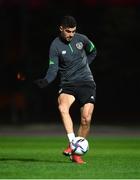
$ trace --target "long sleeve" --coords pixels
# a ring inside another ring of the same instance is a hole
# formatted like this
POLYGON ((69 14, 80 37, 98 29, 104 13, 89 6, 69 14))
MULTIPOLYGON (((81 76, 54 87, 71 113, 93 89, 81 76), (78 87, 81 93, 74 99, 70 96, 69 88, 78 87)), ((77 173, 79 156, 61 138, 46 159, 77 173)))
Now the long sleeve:
POLYGON ((95 46, 91 43, 91 48, 92 50, 88 53, 87 54, 88 63, 91 64, 92 62, 95 58, 97 54, 97 51, 95 46))
POLYGON ((45 77, 43 78, 45 79, 49 82, 47 83, 51 83, 56 77, 58 72, 58 65, 59 59, 57 53, 57 51, 54 45, 53 46, 53 42, 50 48, 49 55, 49 66, 45 77))
POLYGON ((97 51, 95 46, 86 36, 86 38, 85 41, 86 39, 85 48, 86 52, 88 61, 88 65, 89 63, 90 65, 95 58, 97 54, 97 51))

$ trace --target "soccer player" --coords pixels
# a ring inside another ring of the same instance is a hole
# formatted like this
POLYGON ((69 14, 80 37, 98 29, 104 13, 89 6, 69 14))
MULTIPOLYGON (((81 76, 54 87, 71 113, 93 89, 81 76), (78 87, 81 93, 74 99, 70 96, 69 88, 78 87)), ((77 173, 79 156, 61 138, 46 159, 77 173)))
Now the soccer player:
MULTIPOLYGON (((94 108, 96 91, 96 85, 91 71, 89 65, 95 58, 97 53, 96 48, 89 38, 82 34, 76 32, 77 22, 73 16, 64 16, 61 21, 59 25, 60 34, 52 42, 50 46, 49 55, 49 66, 46 75, 43 79, 39 79, 35 81, 41 89, 42 88, 48 85, 47 84, 52 82, 56 77, 58 73, 60 80, 58 96, 58 108, 60 112, 61 116, 67 135, 69 141, 68 145, 76 136, 87 137, 89 132, 90 128, 91 121, 94 108), (76 100, 79 104, 81 118, 80 122, 80 126, 77 133, 75 135, 73 122, 71 116, 69 112, 71 106, 76 100)), ((72 153, 70 146, 70 144, 63 152, 64 155, 69 156, 72 161, 80 164, 85 163, 81 156, 72 153)))

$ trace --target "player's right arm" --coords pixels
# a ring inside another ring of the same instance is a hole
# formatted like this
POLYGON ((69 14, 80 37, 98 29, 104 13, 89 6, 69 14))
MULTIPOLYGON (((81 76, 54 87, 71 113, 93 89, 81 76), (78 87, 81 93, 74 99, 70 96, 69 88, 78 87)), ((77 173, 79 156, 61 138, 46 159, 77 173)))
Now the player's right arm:
POLYGON ((45 79, 49 82, 47 83, 51 83, 56 77, 58 72, 58 65, 59 59, 57 50, 54 44, 53 42, 50 48, 49 55, 49 67, 47 71, 46 76, 43 78, 45 79))
POLYGON ((51 47, 50 45, 49 56, 49 66, 46 74, 44 78, 42 79, 40 79, 36 80, 36 84, 41 88, 45 87, 46 86, 50 83, 56 78, 58 71, 58 65, 59 59, 58 55, 57 50, 54 43, 52 43, 51 47))

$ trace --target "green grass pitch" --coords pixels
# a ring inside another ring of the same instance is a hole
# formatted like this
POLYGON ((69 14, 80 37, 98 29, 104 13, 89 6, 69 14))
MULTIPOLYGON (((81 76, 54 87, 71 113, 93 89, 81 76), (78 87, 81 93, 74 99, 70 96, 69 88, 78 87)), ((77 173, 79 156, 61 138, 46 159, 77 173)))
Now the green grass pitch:
POLYGON ((79 165, 71 162, 68 157, 63 156, 62 152, 66 146, 67 140, 65 137, 30 136, 20 136, 18 137, 14 136, 8 137, 10 136, 0 136, 0 178, 3 179, 136 179, 140 178, 140 137, 89 137, 90 150, 85 154, 84 158, 87 163, 82 165, 79 165))

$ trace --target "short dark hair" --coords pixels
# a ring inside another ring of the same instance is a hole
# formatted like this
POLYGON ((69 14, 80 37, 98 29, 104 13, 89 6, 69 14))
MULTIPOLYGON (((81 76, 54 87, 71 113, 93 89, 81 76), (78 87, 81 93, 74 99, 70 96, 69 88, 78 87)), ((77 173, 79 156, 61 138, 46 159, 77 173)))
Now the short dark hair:
POLYGON ((77 23, 74 17, 69 15, 64 16, 61 20, 60 25, 61 26, 62 26, 66 28, 73 28, 77 26, 77 23))

